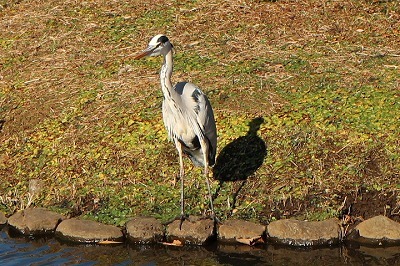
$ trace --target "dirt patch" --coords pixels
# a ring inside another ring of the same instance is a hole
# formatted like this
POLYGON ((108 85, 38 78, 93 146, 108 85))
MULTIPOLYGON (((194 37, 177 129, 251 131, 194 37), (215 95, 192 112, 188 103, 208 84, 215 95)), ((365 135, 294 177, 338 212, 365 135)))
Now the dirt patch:
MULTIPOLYGON (((330 204, 337 203, 340 207, 337 211, 337 216, 347 223, 355 226, 360 222, 378 215, 384 215, 396 221, 400 222, 400 204, 398 201, 398 196, 396 192, 388 193, 361 188, 354 192, 337 191, 336 193, 331 193, 332 196, 330 204)), ((315 211, 321 211, 319 205, 324 204, 325 197, 321 193, 314 196, 310 194, 303 200, 289 198, 278 202, 272 203, 264 211, 262 216, 271 219, 279 219, 295 217, 304 217, 307 212, 311 213, 315 211)))
POLYGON ((341 196, 343 199, 342 217, 349 216, 353 219, 358 220, 363 220, 379 215, 383 215, 388 217, 396 221, 400 222, 400 202, 398 202, 398 196, 396 192, 390 193, 385 193, 378 191, 371 191, 361 188, 355 193, 346 195, 345 193, 341 196))

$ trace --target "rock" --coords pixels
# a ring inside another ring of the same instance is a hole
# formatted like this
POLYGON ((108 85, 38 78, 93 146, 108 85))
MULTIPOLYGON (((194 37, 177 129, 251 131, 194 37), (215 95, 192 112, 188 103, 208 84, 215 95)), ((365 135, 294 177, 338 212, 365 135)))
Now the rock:
POLYGON ((3 225, 7 223, 7 219, 5 215, 3 214, 5 213, 0 212, 0 225, 3 225))
POLYGON ((25 235, 33 235, 50 234, 54 232, 58 224, 65 218, 63 215, 41 208, 30 208, 23 210, 19 211, 11 216, 8 220, 8 224, 20 232, 25 235))
POLYGON ((400 243, 400 223, 396 222, 392 220, 387 217, 381 215, 369 219, 364 221, 357 225, 349 239, 369 244, 376 244, 381 245, 385 243, 400 243), (356 232, 356 235, 353 233, 356 232))
POLYGON ((166 237, 168 242, 174 243, 178 242, 183 244, 204 245, 208 244, 215 239, 214 221, 210 219, 202 219, 191 215, 190 220, 185 220, 182 224, 181 230, 180 227, 180 220, 176 220, 169 224, 166 229, 166 237))
POLYGON ((94 221, 86 220, 82 220, 76 218, 65 220, 60 223, 56 230, 56 236, 64 240, 81 243, 102 243, 119 242, 123 241, 124 237, 122 232, 119 228, 115 226, 102 224, 94 221))
POLYGON ((255 244, 257 241, 262 239, 265 235, 265 226, 255 223, 247 221, 237 220, 226 220, 223 224, 219 226, 219 239, 223 242, 238 242, 245 243, 251 245, 255 244))
POLYGON ((147 244, 151 243, 162 242, 164 237, 164 228, 160 221, 152 217, 137 217, 127 222, 126 227, 128 240, 134 243, 147 244))
POLYGON ((287 219, 275 221, 270 223, 267 228, 267 233, 271 241, 283 244, 287 244, 295 246, 304 246, 327 245, 338 244, 342 237, 341 230, 339 224, 339 219, 334 218, 323 221, 312 221, 312 222, 287 219))

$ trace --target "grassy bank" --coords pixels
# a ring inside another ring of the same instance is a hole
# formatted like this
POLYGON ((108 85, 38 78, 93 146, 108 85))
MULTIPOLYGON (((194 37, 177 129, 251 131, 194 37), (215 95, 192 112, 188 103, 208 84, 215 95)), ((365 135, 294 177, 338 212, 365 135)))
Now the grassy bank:
MULTIPOLYGON (((398 219, 400 210, 400 120, 400 68, 400 4, 396 1, 286 1, 185 1, 181 2, 159 1, 149 4, 138 1, 91 1, 87 2, 42 0, 32 1, 0 1, 0 177, 0 209, 10 214, 29 205, 43 206, 74 216, 79 215, 109 223, 121 225, 132 215, 147 214, 167 220, 179 214, 179 186, 173 184, 179 168, 175 148, 167 139, 161 116, 162 94, 159 87, 158 74, 161 58, 135 61, 131 58, 158 32, 168 35, 176 48, 174 81, 186 80, 197 84, 209 95, 216 117, 220 156, 214 173, 213 186, 217 215, 224 219, 232 216, 265 222, 286 217, 321 219, 347 214, 354 217, 382 213, 398 219), (259 116, 264 121, 249 134, 249 122, 256 123, 259 116), (359 203, 358 213, 350 207, 359 203)), ((187 185, 186 192, 188 213, 195 214, 207 212, 206 188, 200 169, 194 169, 186 159, 187 185)))

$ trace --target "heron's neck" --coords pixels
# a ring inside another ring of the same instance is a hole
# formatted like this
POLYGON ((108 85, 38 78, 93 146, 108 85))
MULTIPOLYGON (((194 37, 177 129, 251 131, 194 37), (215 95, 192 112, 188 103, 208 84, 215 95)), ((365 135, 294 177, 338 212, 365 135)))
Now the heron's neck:
POLYGON ((171 94, 174 93, 173 87, 172 84, 171 79, 173 68, 173 53, 171 49, 164 57, 164 61, 163 65, 161 69, 160 76, 161 85, 164 96, 165 97, 171 97, 171 94))

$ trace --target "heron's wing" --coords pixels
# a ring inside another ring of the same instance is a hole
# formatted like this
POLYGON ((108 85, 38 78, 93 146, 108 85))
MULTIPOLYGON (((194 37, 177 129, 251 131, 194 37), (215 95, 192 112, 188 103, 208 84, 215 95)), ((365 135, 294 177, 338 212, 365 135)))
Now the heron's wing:
POLYGON ((176 84, 175 89, 181 97, 181 107, 187 118, 189 124, 193 129, 195 134, 200 138, 205 138, 209 145, 209 163, 212 167, 215 161, 215 158, 217 142, 217 137, 215 121, 213 111, 210 103, 206 95, 194 84, 185 82, 180 83, 176 84))
POLYGON ((200 110, 197 114, 197 119, 198 123, 202 126, 203 131, 206 138, 209 142, 209 162, 210 166, 214 165, 215 161, 216 152, 217 144, 217 137, 215 120, 212 108, 208 98, 205 94, 201 93, 199 96, 198 101, 199 110, 200 110))

